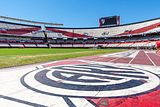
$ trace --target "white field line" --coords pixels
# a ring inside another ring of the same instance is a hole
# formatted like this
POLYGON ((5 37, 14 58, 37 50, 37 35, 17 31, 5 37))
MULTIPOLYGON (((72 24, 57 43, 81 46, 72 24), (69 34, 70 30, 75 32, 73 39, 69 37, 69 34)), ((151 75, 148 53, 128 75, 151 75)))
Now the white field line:
POLYGON ((136 54, 134 58, 132 58, 132 60, 127 64, 131 64, 131 62, 136 58, 140 51, 139 52, 138 50, 137 55, 136 54))
POLYGON ((112 62, 121 58, 122 57, 117 57, 119 58, 115 58, 113 59, 108 61, 108 62, 112 62))
POLYGON ((156 65, 148 55, 148 54, 145 53, 148 58, 155 67, 156 65))

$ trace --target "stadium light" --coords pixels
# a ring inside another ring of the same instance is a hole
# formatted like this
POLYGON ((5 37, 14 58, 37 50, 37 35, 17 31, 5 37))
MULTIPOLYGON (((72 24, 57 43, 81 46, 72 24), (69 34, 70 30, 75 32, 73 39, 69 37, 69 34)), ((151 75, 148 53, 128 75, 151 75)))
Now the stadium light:
POLYGON ((146 33, 143 33, 142 36, 146 36, 146 33))
POLYGON ((74 38, 72 39, 77 40, 79 38, 74 38))

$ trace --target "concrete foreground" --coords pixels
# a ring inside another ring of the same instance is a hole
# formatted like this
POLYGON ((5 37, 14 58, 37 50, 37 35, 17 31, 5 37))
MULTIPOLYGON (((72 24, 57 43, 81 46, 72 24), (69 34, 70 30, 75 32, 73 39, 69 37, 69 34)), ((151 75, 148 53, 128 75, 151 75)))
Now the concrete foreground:
POLYGON ((160 56, 153 51, 143 51, 129 50, 131 51, 122 52, 111 54, 78 58, 52 62, 43 64, 33 65, 28 65, 19 67, 0 69, 0 107, 64 107, 160 107, 160 56))

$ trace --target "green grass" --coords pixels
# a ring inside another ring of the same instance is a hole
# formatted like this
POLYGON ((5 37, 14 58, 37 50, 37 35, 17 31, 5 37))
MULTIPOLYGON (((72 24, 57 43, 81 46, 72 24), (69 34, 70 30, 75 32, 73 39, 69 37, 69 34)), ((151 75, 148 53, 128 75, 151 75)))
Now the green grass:
POLYGON ((68 48, 54 48, 50 49, 44 48, 26 48, 22 49, 16 48, 2 48, 4 49, 0 49, 0 68, 16 66, 24 65, 29 64, 44 62, 50 61, 61 60, 71 58, 81 57, 84 56, 88 56, 100 54, 104 54, 118 52, 123 51, 125 50, 117 49, 90 49, 68 48))

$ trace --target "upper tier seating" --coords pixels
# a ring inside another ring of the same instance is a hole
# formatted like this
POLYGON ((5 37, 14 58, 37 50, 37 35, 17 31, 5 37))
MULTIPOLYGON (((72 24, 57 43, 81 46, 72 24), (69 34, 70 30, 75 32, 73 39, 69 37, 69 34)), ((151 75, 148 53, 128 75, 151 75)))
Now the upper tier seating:
POLYGON ((113 27, 97 28, 63 28, 49 27, 45 27, 45 29, 43 29, 39 26, 22 24, 17 23, 13 23, 0 21, 0 47, 87 47, 91 48, 98 47, 104 47, 125 48, 153 48, 155 45, 155 41, 160 40, 160 18, 155 19, 141 22, 123 25, 113 27))

